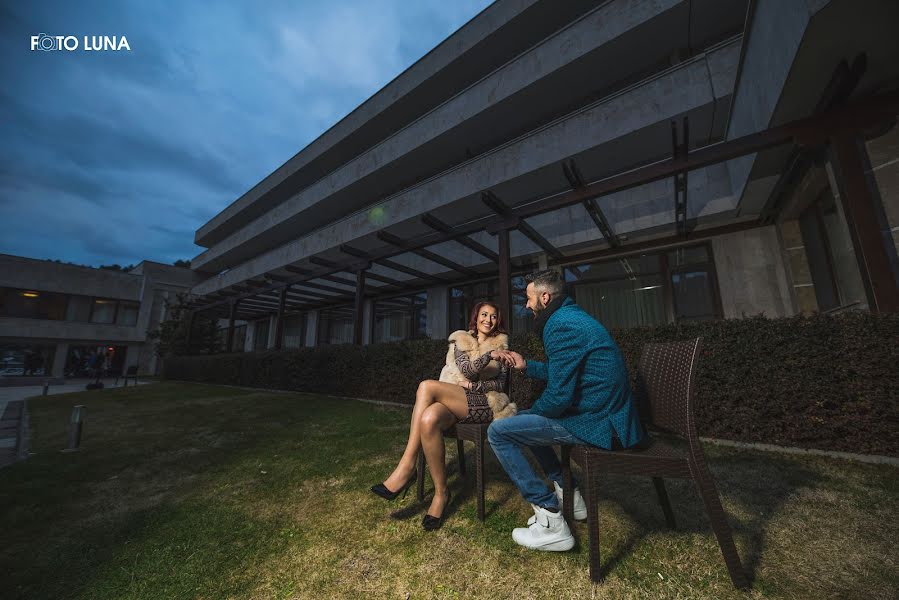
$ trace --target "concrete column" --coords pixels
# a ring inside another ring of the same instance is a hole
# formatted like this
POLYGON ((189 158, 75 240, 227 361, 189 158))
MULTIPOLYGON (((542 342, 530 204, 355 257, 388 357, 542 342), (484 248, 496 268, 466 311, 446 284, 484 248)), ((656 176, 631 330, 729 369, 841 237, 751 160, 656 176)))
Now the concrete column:
POLYGON ((537 256, 538 262, 538 270, 542 271, 548 269, 548 261, 546 253, 542 253, 537 256))
POLYGON ((307 313, 307 321, 305 347, 316 347, 317 333, 319 322, 319 310, 312 310, 307 313))
POLYGON ((266 347, 269 349, 277 347, 275 342, 277 333, 278 324, 278 320, 279 320, 277 315, 272 315, 269 319, 269 333, 266 347))
POLYGON ((58 343, 56 345, 53 362, 50 374, 53 377, 63 377, 68 352, 69 344, 67 343, 58 343))
POLYGON ((769 318, 792 316, 793 308, 779 240, 774 225, 719 236, 712 239, 712 245, 724 318, 737 318, 753 316, 762 313, 769 318))
POLYGON ((225 352, 234 352, 235 350, 234 346, 235 328, 237 302, 231 301, 229 309, 229 314, 228 327, 225 352))
POLYGON ((247 324, 246 335, 244 343, 244 352, 253 352, 253 345, 255 334, 255 321, 248 321, 247 324))
POLYGON ((426 327, 428 336, 433 339, 445 339, 448 334, 448 296, 449 290, 448 286, 436 286, 427 289, 427 303, 426 307, 427 323, 426 327))

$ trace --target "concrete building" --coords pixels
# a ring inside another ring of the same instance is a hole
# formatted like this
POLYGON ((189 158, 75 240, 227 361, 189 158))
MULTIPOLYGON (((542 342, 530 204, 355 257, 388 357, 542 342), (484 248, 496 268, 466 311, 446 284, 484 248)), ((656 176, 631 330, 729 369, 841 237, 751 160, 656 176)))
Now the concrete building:
POLYGON ((154 348, 147 341, 147 332, 155 329, 166 316, 167 301, 174 301, 177 293, 185 293, 201 280, 201 275, 186 268, 145 261, 128 272, 97 269, 0 254, 0 359, 2 363, 2 383, 22 384, 28 376, 56 379, 67 376, 87 376, 92 354, 101 356, 109 373, 125 372, 128 366, 137 365, 140 374, 155 374, 158 369, 154 348))
POLYGON ((610 327, 626 327, 684 320, 848 310, 894 311, 899 307, 897 245, 899 222, 899 35, 899 2, 882 0, 644 0, 576 1, 498 0, 196 231, 195 242, 207 249, 191 261, 205 279, 192 288, 194 318, 227 319, 222 339, 233 350, 349 342, 365 343, 425 336, 439 338, 467 323, 467 312, 478 298, 495 298, 511 317, 513 333, 526 327, 520 275, 539 267, 563 268, 577 302, 610 327))

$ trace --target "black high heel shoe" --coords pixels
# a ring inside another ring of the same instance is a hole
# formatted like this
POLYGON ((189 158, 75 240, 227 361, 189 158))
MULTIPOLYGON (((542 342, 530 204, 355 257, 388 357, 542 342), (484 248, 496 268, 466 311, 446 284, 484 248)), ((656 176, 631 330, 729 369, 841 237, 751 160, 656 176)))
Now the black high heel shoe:
POLYGON ((401 492, 404 498, 412 484, 417 481, 417 470, 414 470, 409 480, 398 490, 394 492, 390 490, 382 483, 376 484, 370 488, 371 492, 387 500, 393 500, 398 497, 401 492))
MULTIPOLYGON (((423 529, 427 531, 431 531, 441 528, 444 519, 442 513, 440 517, 435 517, 426 513, 423 518, 422 523, 423 529)), ((446 502, 444 506, 443 513, 445 513, 452 499, 451 493, 448 493, 446 502)))

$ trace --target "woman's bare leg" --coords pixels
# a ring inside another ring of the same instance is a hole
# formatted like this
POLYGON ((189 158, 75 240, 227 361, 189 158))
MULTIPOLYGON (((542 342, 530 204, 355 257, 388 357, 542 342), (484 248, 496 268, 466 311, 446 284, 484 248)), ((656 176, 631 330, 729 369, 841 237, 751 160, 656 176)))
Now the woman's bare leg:
POLYGON ((460 386, 431 380, 425 380, 420 383, 416 395, 416 401, 413 409, 408 440, 402 456, 393 472, 384 482, 385 487, 392 491, 400 489, 410 478, 415 468, 415 463, 421 442, 421 421, 422 415, 427 408, 436 402, 444 403, 448 402, 453 403, 458 411, 460 405, 465 408, 461 418, 467 415, 467 403, 464 390, 460 386))
POLYGON ((442 516, 449 495, 447 485, 445 466, 445 447, 442 432, 469 414, 464 392, 460 387, 455 386, 461 395, 449 388, 444 388, 438 392, 438 400, 426 409, 422 415, 420 429, 422 446, 435 488, 434 495, 428 514, 437 517, 442 516))

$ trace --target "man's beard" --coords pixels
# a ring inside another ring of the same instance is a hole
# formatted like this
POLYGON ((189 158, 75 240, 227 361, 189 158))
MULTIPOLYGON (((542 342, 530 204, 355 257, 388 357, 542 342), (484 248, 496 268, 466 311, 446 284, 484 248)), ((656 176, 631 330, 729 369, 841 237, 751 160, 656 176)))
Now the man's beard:
POLYGON ((536 299, 535 302, 535 306, 532 310, 533 313, 535 318, 539 315, 539 311, 540 312, 546 308, 546 305, 542 303, 540 299, 536 299))

